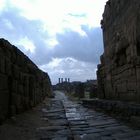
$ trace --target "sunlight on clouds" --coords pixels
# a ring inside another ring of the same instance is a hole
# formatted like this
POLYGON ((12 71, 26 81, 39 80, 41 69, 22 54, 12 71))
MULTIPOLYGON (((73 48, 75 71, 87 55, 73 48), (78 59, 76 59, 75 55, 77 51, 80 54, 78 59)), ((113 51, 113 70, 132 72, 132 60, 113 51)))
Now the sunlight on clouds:
POLYGON ((32 41, 31 41, 26 37, 21 39, 20 39, 17 44, 20 45, 24 46, 24 48, 26 51, 30 51, 32 53, 36 52, 35 51, 35 47, 32 41))
POLYGON ((62 60, 62 59, 53 58, 52 61, 47 64, 47 66, 45 65, 41 66, 41 69, 45 69, 47 67, 51 69, 56 69, 54 68, 58 67, 62 60))
POLYGON ((52 59, 48 64, 40 66, 41 69, 45 70, 46 69, 55 70, 57 67, 57 71, 59 69, 61 72, 62 70, 64 65, 67 64, 68 64, 67 67, 68 69, 68 67, 71 68, 69 67, 73 68, 75 64, 76 62, 77 64, 77 60, 69 57, 65 58, 52 58, 52 59))
POLYGON ((55 84, 59 81, 56 80, 60 77, 71 77, 72 81, 74 80, 78 80, 85 81, 88 79, 95 78, 94 75, 94 73, 96 69, 96 65, 91 64, 91 63, 79 61, 73 58, 69 57, 65 58, 56 58, 52 59, 52 61, 45 65, 39 67, 43 70, 48 72, 53 82, 53 84, 55 84))
POLYGON ((53 75, 57 73, 58 74, 64 74, 65 72, 65 70, 61 68, 63 60, 64 59, 56 58, 52 58, 52 61, 51 61, 47 64, 40 66, 39 68, 43 70, 44 71, 50 72, 48 73, 50 74, 51 72, 52 77, 56 75, 53 75))
POLYGON ((0 0, 0 12, 4 9, 6 2, 5 0, 0 0))
POLYGON ((57 32, 62 32, 64 28, 70 28, 75 31, 77 31, 82 34, 83 33, 79 30, 79 26, 85 24, 93 27, 94 26, 100 26, 100 21, 102 17, 101 16, 101 12, 103 12, 103 8, 105 3, 107 0, 61 0, 22 0, 24 1, 18 0, 10 0, 11 4, 12 5, 20 9, 21 11, 21 13, 19 13, 29 19, 34 20, 39 20, 43 21, 44 25, 44 29, 45 28, 48 30, 50 34, 54 34, 57 32), (79 17, 73 15, 80 15, 82 14, 84 16, 79 17))
POLYGON ((11 22, 7 19, 4 19, 3 21, 5 25, 6 25, 8 29, 13 30, 14 28, 14 27, 11 22))
POLYGON ((59 44, 57 40, 54 38, 50 38, 52 39, 49 39, 45 42, 47 43, 49 48, 52 49, 57 45, 59 44))
POLYGON ((102 19, 102 15, 105 3, 108 0, 0 0, 0 12, 1 18, 3 22, 0 22, 1 32, 1 36, 6 36, 8 40, 16 45, 27 55, 43 70, 48 72, 53 82, 61 76, 64 77, 69 77, 73 80, 81 80, 81 81, 92 78, 95 78, 95 74, 97 62, 101 48, 103 48, 102 43, 102 36, 100 33, 100 20, 102 19))

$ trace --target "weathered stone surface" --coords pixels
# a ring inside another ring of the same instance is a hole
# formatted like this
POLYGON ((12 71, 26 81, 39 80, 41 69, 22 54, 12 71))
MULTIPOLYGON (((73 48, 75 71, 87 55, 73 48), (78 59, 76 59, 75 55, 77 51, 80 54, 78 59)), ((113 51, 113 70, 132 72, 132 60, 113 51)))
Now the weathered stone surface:
POLYGON ((101 22, 103 31, 104 47, 104 52, 100 59, 101 59, 101 63, 98 67, 98 71, 97 71, 99 95, 100 98, 113 99, 123 100, 128 101, 140 102, 140 47, 140 29, 139 31, 140 23, 140 11, 139 13, 140 1, 138 0, 110 0, 106 3, 105 10, 103 15, 103 19, 101 22))
POLYGON ((46 97, 44 96, 51 96, 52 89, 51 87, 51 83, 48 74, 38 69, 38 67, 26 56, 18 49, 7 41, 3 39, 0 39, 0 122, 2 121, 9 116, 11 116, 15 114, 23 111, 30 108, 40 102, 46 97))
POLYGON ((101 112, 96 112, 96 111, 92 109, 86 108, 74 101, 70 101, 62 92, 55 91, 55 100, 50 99, 52 100, 48 103, 46 107, 47 108, 43 107, 42 111, 44 119, 44 124, 46 119, 48 120, 45 127, 43 126, 38 128, 36 132, 37 132, 37 135, 38 139, 47 140, 51 139, 54 140, 54 139, 58 140, 64 139, 68 140, 117 140, 132 139, 134 140, 134 138, 138 139, 140 135, 140 130, 138 129, 133 129, 107 115, 101 112), (45 117, 54 114, 54 116, 58 115, 62 115, 66 117, 64 118, 47 118, 45 117), (61 125, 57 125, 62 123, 64 120, 65 124, 61 125), (72 114, 72 120, 70 115, 67 115, 67 113, 72 114), (93 116, 90 119, 89 116, 93 116), (74 116, 75 114, 75 118, 74 120, 74 116))
POLYGON ((130 122, 131 120, 131 123, 135 126, 139 127, 140 129, 140 117, 136 116, 132 116, 130 122))
MULTIPOLYGON (((124 121, 131 122, 133 125, 138 126, 139 126, 139 122, 140 118, 139 120, 140 112, 140 105, 138 104, 128 102, 116 101, 107 100, 101 99, 89 99, 91 100, 84 99, 83 101, 83 105, 86 106, 90 107, 95 108, 98 110, 102 110, 106 112, 110 113, 117 116, 118 117, 124 120, 124 121)), ((108 123, 107 121, 106 123, 108 123)), ((91 124, 92 126, 92 123, 91 124)))

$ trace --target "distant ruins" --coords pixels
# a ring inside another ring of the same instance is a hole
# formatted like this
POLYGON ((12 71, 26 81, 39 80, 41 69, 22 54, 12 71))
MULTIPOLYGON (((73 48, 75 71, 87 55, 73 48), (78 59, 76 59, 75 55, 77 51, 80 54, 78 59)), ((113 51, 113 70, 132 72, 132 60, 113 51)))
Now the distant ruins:
POLYGON ((69 82, 68 83, 70 82, 70 78, 65 78, 65 80, 64 82, 64 78, 58 78, 58 82, 59 84, 65 82, 69 82))
POLYGON ((139 102, 140 104, 140 0, 110 0, 106 3, 105 10, 103 15, 103 19, 101 22, 103 32, 104 46, 104 52, 102 56, 100 58, 101 62, 102 63, 98 65, 97 78, 98 76, 98 83, 99 97, 101 98, 110 99, 114 99, 126 101, 130 101, 139 102))
POLYGON ((30 108, 41 102, 46 96, 51 96, 52 92, 52 89, 50 80, 48 74, 38 69, 38 67, 26 56, 18 49, 7 41, 3 39, 0 39, 0 122, 1 122, 6 118, 14 115, 30 108))

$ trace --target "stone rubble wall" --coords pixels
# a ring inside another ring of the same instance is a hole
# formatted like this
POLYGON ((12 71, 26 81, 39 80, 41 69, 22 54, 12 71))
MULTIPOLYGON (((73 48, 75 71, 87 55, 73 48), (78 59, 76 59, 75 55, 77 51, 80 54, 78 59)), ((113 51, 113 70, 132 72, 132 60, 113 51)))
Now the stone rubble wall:
POLYGON ((111 99, 115 99, 119 100, 139 102, 140 104, 140 9, 140 1, 138 0, 109 0, 106 4, 103 16, 103 20, 101 22, 103 32, 104 48, 104 52, 103 54, 100 58, 101 62, 98 66, 97 76, 98 80, 98 88, 99 96, 100 98, 111 99))
POLYGON ((34 106, 39 103, 47 96, 51 96, 52 93, 51 82, 49 78, 48 74, 38 69, 38 67, 25 55, 16 47, 12 45, 7 41, 3 39, 0 39, 0 122, 1 122, 6 119, 6 118, 14 115, 24 111, 34 106))
POLYGON ((126 118, 127 116, 129 120, 131 116, 140 116, 140 105, 138 104, 131 103, 127 102, 117 101, 112 100, 110 101, 111 100, 98 99, 94 99, 86 100, 86 99, 82 101, 83 105, 92 107, 96 107, 96 109, 98 108, 103 110, 109 113, 113 113, 118 115, 116 116, 125 116, 125 120, 126 118))
POLYGON ((140 127, 140 104, 132 103, 128 102, 116 101, 112 100, 98 99, 88 99, 90 100, 85 99, 83 100, 82 101, 82 102, 85 107, 89 107, 94 108, 96 109, 94 110, 103 111, 111 115, 115 116, 120 119, 123 119, 126 123, 131 122, 131 124, 137 127, 140 127))

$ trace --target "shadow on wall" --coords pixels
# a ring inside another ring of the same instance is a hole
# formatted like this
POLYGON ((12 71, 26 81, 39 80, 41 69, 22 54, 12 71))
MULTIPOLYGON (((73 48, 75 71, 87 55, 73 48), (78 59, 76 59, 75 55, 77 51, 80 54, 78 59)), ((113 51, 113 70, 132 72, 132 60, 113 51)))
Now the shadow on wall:
POLYGON ((105 6, 105 10, 103 15, 102 26, 104 42, 104 52, 102 56, 101 57, 101 63, 98 67, 97 75, 98 79, 98 86, 99 96, 100 98, 113 99, 127 101, 131 101, 140 103, 140 42, 140 14, 139 9, 140 5, 140 1, 136 0, 132 1, 133 0, 116 0, 118 1, 109 0, 105 6))
POLYGON ((46 96, 50 96, 52 95, 52 91, 51 82, 49 77, 48 74, 42 71, 25 55, 18 49, 7 41, 3 39, 0 39, 0 113, 0 122, 1 122, 6 119, 6 118, 14 115, 24 111, 36 105, 42 101, 46 96))

